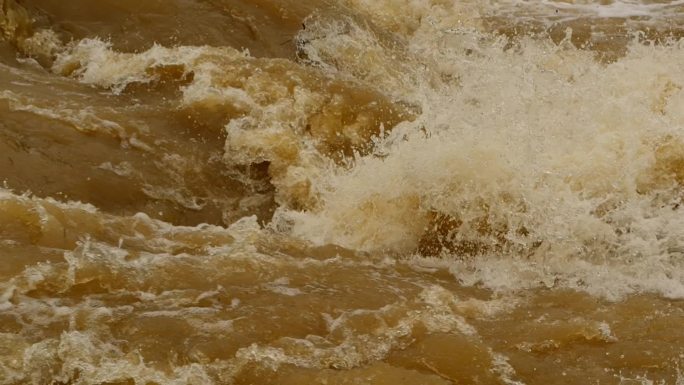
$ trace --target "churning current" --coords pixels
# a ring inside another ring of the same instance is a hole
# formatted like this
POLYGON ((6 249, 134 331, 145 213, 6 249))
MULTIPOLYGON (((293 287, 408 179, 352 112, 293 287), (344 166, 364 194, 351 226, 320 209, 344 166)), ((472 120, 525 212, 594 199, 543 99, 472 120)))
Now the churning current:
POLYGON ((0 385, 489 385, 684 384, 684 0, 127 0, 0 0, 0 385))

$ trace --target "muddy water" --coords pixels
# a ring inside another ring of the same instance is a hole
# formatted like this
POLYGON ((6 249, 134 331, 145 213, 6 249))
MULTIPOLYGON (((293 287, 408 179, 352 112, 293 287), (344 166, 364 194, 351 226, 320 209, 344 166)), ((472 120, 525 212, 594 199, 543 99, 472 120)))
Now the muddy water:
POLYGON ((684 46, 684 1, 560 1, 338 0, 334 1, 242 0, 100 1, 0 0, 0 384, 583 384, 682 384, 684 357, 684 46))

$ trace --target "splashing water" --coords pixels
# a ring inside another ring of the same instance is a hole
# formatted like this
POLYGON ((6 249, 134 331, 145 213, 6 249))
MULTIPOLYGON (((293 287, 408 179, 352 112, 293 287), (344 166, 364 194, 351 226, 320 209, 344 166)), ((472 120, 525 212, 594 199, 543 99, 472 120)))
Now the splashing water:
POLYGON ((3 182, 0 201, 0 384, 580 384, 681 383, 684 306, 684 218, 681 208, 684 182, 684 51, 681 40, 682 1, 530 1, 354 0, 298 3, 289 1, 112 1, 60 4, 44 0, 3 0, 0 9, 0 164, 3 182))

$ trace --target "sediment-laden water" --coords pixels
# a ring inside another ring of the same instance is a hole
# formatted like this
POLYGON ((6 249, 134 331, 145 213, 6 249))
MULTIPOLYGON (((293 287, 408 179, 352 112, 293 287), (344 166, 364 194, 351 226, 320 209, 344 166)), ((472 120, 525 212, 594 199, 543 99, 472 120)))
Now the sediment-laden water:
POLYGON ((466 0, 99 0, 0 0, 0 384, 104 385, 231 384, 279 385, 614 384, 684 384, 684 90, 684 1, 621 0, 466 0))

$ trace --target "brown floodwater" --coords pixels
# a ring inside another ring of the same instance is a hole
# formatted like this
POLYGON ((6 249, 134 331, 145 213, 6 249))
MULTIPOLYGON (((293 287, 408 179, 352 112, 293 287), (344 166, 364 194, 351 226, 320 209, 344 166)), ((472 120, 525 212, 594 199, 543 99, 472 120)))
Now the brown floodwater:
POLYGON ((546 1, 358 0, 104 0, 100 1, 0 0, 0 385, 239 385, 621 384, 684 384, 684 353, 684 3, 680 0, 550 0, 546 1))

